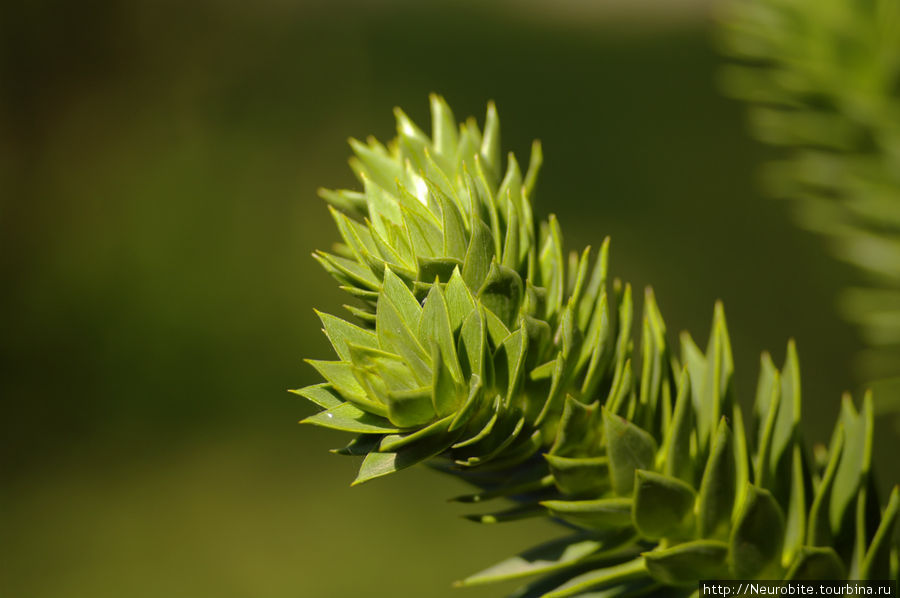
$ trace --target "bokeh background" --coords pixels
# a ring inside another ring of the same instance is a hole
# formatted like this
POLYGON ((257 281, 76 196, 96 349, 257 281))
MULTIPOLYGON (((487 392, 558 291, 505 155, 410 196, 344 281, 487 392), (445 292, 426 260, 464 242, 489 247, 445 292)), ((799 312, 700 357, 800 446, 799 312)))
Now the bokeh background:
MULTIPOLYGON (((798 340, 803 374, 805 432, 814 440, 826 440, 843 390, 859 390, 850 361, 861 343, 833 309, 837 290, 853 280, 853 272, 828 257, 821 240, 794 227, 786 204, 762 198, 756 178, 766 150, 748 140, 741 106, 722 98, 715 83, 718 65, 708 1, 410 2, 391 0, 344 2, 111 0, 35 1, 6 3, 0 12, 0 393, 4 403, 0 529, 0 597, 8 598, 479 597, 502 595, 504 587, 452 591, 450 582, 555 533, 546 522, 483 527, 459 519, 463 509, 444 501, 464 488, 423 468, 350 490, 356 462, 326 452, 346 440, 341 435, 296 425, 312 409, 285 391, 316 381, 302 358, 329 355, 313 306, 336 312, 345 299, 309 256, 337 238, 316 187, 353 185, 345 138, 392 135, 394 104, 427 127, 427 92, 442 92, 459 116, 482 116, 488 98, 499 104, 505 146, 525 159, 532 137, 542 139, 546 157, 536 212, 558 214, 572 249, 612 236, 612 272, 641 287, 652 282, 671 331, 689 329, 704 343, 716 298, 724 299, 734 346, 740 400, 751 402, 760 351, 769 348, 780 363, 788 336, 798 340)), ((882 424, 876 446, 885 486, 897 480, 896 431, 882 424)))

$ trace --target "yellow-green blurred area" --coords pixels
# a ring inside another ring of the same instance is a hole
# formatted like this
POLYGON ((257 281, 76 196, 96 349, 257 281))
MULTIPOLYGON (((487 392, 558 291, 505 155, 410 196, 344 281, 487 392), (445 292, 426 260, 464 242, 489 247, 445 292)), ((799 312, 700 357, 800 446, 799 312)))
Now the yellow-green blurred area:
MULTIPOLYGON (((350 490, 357 462, 326 451, 347 441, 339 434, 296 425, 312 408, 285 391, 317 381, 302 358, 330 356, 312 307, 338 313, 347 300, 309 256, 337 236, 316 188, 354 185, 346 160, 348 136, 390 138, 395 104, 427 127, 427 92, 442 92, 458 115, 482 118, 487 99, 498 102, 505 145, 525 160, 531 139, 541 138, 546 158, 535 211, 558 214, 570 249, 612 238, 612 272, 640 287, 652 282, 671 334, 687 328, 704 345, 715 299, 724 299, 734 348, 739 399, 749 406, 763 348, 781 362, 788 336, 798 339, 803 377, 805 432, 816 441, 827 440, 843 391, 859 389, 850 362, 860 343, 834 310, 834 297, 853 275, 827 255, 820 240, 794 227, 785 204, 762 198, 755 182, 764 150, 747 139, 740 106, 721 97, 714 82, 718 64, 703 3, 616 2, 606 11, 588 2, 495 4, 374 2, 322 3, 144 0, 133 2, 34 0, 0 8, 0 266, 3 281, 0 356, 3 423, 0 585, 1 598, 484 597, 502 595, 509 587, 451 590, 450 582, 562 531, 539 521, 482 527, 459 518, 467 510, 444 500, 465 490, 456 482, 421 468, 350 490)), ((882 457, 897 443, 896 431, 882 424, 875 448, 882 457)), ((897 465, 881 457, 882 486, 896 479, 897 465)))

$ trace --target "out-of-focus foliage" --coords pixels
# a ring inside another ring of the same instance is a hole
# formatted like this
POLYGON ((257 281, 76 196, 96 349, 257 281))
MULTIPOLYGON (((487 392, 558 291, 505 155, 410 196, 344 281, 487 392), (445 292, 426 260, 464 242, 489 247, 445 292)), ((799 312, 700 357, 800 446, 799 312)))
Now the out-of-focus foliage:
POLYGON ((684 332, 678 359, 669 349, 665 325, 650 288, 645 295, 639 344, 632 339, 634 320, 631 286, 616 279, 607 289, 607 242, 591 267, 590 250, 565 256, 560 228, 553 217, 539 225, 532 219, 531 198, 541 154, 536 144, 528 173, 523 176, 512 153, 501 172, 498 117, 490 105, 483 135, 473 119, 458 127, 445 101, 432 95, 432 134, 430 138, 397 109, 397 137, 387 144, 351 141, 356 156, 351 161, 364 191, 323 191, 343 239, 332 254, 317 252, 317 259, 362 306, 346 306, 358 323, 321 313, 320 317, 338 360, 312 362, 326 382, 296 391, 323 409, 305 422, 358 435, 340 454, 364 456, 356 484, 426 461, 481 488, 459 500, 479 503, 499 498, 513 499, 515 507, 470 518, 486 524, 543 516, 565 521, 577 532, 507 560, 465 580, 462 585, 526 578, 534 579, 514 596, 556 598, 604 592, 630 597, 660 590, 671 596, 692 596, 700 579, 886 579, 897 574, 897 554, 892 542, 900 501, 896 486, 883 511, 871 475, 874 417, 870 393, 859 413, 847 396, 828 451, 817 464, 802 441, 799 363, 792 342, 781 372, 764 353, 748 431, 733 395, 734 361, 721 303, 717 305, 706 353, 684 332))
MULTIPOLYGON (((795 201, 797 220, 804 226, 828 237, 834 255, 860 269, 864 282, 841 293, 841 313, 858 325, 870 348, 860 356, 859 363, 866 379, 900 376, 900 3, 893 0, 737 0, 726 4, 720 34, 724 51, 736 60, 721 73, 726 92, 749 103, 751 130, 757 138, 782 150, 782 159, 766 169, 767 187, 775 194, 795 201)), ((900 396, 900 377, 876 397, 900 396)))

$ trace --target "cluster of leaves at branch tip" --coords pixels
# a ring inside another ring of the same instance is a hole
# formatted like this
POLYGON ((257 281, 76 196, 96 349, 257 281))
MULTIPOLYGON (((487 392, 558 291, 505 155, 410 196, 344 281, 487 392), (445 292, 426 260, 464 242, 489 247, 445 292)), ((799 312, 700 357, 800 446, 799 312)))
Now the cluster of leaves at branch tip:
POLYGON ((765 168, 765 185, 774 196, 790 198, 798 221, 806 228, 824 235, 836 257, 855 266, 864 276, 859 285, 843 290, 839 302, 843 314, 858 326, 869 348, 859 358, 860 369, 867 379, 880 378, 877 407, 900 411, 900 155, 900 4, 896 0, 731 0, 725 3, 719 30, 723 52, 733 60, 720 73, 725 92, 748 103, 751 130, 758 139, 779 149, 780 156, 765 168))
POLYGON ((352 166, 364 191, 323 191, 343 240, 330 252, 316 252, 316 259, 358 303, 347 308, 355 321, 319 313, 337 359, 310 362, 325 382, 294 391, 323 408, 304 422, 357 434, 338 454, 364 456, 356 484, 423 462, 475 485, 476 492, 455 499, 474 504, 507 497, 514 506, 469 518, 486 524, 544 515, 565 524, 567 535, 526 551, 459 582, 468 585, 515 578, 530 579, 514 596, 636 595, 655 591, 690 596, 700 578, 883 578, 896 574, 896 553, 890 542, 900 503, 896 488, 882 510, 869 475, 873 418, 870 395, 858 411, 847 398, 825 459, 811 460, 800 437, 800 378, 793 342, 781 371, 763 354, 755 406, 747 427, 732 392, 733 362, 723 308, 717 303, 706 351, 683 333, 676 352, 669 346, 665 325, 651 289, 645 292, 639 340, 633 339, 634 309, 631 286, 607 279, 608 239, 597 252, 565 253, 557 220, 535 222, 530 204, 543 154, 536 142, 525 175, 511 153, 502 165, 497 110, 489 104, 483 133, 472 118, 458 126, 444 100, 431 96, 432 130, 430 138, 397 109, 397 137, 388 144, 352 140, 352 166))

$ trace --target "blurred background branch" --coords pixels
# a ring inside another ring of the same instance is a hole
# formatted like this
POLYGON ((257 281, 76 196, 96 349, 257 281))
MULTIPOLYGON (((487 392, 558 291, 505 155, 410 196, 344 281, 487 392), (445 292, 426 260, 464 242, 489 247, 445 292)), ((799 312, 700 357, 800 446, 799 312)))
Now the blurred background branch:
POLYGON ((839 311, 858 327, 867 346, 856 359, 862 381, 878 380, 877 401, 883 408, 900 409, 900 4, 890 0, 843 1, 839 0, 741 0, 726 4, 721 27, 722 48, 736 60, 721 74, 726 92, 749 103, 750 128, 756 138, 778 149, 779 160, 771 162, 763 172, 767 190, 775 196, 790 198, 796 220, 806 228, 824 236, 833 255, 859 269, 858 280, 840 292, 839 311))

